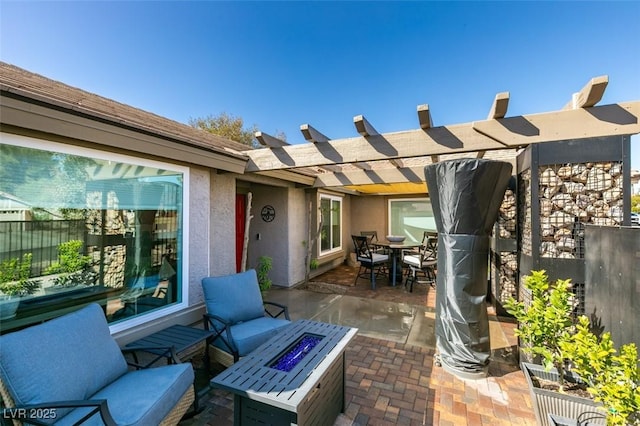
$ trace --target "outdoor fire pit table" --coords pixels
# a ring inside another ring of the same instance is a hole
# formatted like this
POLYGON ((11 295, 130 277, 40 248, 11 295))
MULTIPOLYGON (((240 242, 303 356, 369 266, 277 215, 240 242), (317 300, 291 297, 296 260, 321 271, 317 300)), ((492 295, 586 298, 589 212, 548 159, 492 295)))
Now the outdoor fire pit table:
POLYGON ((339 413, 345 410, 345 349, 358 331, 354 328, 306 320, 298 320, 265 343, 211 380, 211 386, 234 393, 234 425, 258 424, 281 425, 333 425, 339 413))

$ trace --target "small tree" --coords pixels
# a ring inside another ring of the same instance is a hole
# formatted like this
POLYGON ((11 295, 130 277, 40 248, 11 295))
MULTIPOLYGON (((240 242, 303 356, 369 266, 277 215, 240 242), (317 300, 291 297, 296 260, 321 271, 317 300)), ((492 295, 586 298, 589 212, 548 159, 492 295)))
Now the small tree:
POLYGON ((531 291, 531 302, 527 305, 523 302, 518 302, 512 297, 505 302, 505 309, 515 317, 519 324, 515 332, 523 344, 523 351, 540 357, 546 370, 555 367, 559 374, 559 380, 560 391, 563 391, 565 364, 565 354, 561 344, 569 339, 572 329, 573 295, 570 290, 570 280, 557 280, 555 284, 549 284, 547 274, 543 271, 532 271, 531 275, 525 277, 524 287, 531 291))
POLYGON ((254 125, 248 128, 245 128, 243 119, 229 114, 225 112, 216 116, 210 115, 206 117, 196 118, 190 118, 188 124, 193 127, 201 129, 213 134, 250 146, 257 146, 257 142, 254 135, 258 128, 254 125))
POLYGON ((305 258, 305 283, 308 283, 310 278, 310 271, 317 268, 319 264, 318 260, 314 258, 312 251, 315 244, 321 236, 323 224, 323 217, 320 213, 318 228, 314 235, 312 232, 312 209, 313 203, 309 201, 307 218, 308 232, 308 240, 302 242, 306 249, 305 258))

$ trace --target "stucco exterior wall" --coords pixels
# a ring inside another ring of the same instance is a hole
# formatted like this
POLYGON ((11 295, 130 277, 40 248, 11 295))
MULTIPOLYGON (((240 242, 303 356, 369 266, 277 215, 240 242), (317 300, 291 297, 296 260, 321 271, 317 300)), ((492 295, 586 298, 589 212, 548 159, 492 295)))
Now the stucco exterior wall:
POLYGON ((202 290, 200 282, 202 278, 210 274, 209 267, 209 234, 211 213, 208 208, 203 208, 203 206, 209 206, 211 199, 211 182, 209 170, 198 168, 190 168, 189 195, 189 214, 186 218, 189 222, 189 238, 188 251, 187 255, 189 260, 189 305, 193 305, 202 302, 202 290))
POLYGON ((289 230, 288 241, 289 246, 288 281, 285 285, 289 287, 304 281, 306 269, 305 266, 306 244, 302 244, 308 240, 308 207, 304 190, 300 189, 290 188, 288 191, 288 226, 289 230))
POLYGON ((210 244, 208 252, 209 256, 209 275, 214 276, 231 274, 236 272, 235 261, 235 205, 236 183, 235 177, 231 174, 218 174, 211 172, 211 197, 210 204, 204 204, 210 207, 210 215, 209 228, 210 244))
MULTIPOLYGON (((351 197, 351 207, 350 216, 345 216, 351 220, 350 230, 352 235, 359 235, 361 231, 377 231, 378 239, 383 239, 387 234, 387 212, 388 208, 387 201, 387 197, 377 196, 361 196, 359 197, 351 197)), ((352 246, 349 251, 354 251, 352 246)))
POLYGON ((289 254, 288 199, 288 188, 263 185, 253 183, 250 188, 253 195, 252 206, 252 218, 249 234, 249 244, 247 269, 256 268, 260 256, 268 256, 272 258, 273 267, 269 275, 274 285, 287 286, 289 281, 288 276, 289 254), (261 211, 267 204, 275 209, 275 217, 270 223, 261 218, 261 211))

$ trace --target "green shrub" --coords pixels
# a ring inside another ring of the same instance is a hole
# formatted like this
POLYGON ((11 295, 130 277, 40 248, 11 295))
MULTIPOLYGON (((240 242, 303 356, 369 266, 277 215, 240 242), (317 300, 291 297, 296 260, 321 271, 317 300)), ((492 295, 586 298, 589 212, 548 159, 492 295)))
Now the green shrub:
POLYGON ((259 286, 261 291, 263 292, 271 288, 272 284, 272 280, 267 276, 272 268, 272 258, 268 256, 261 256, 258 261, 258 264, 256 269, 259 286))
POLYGON ((22 295, 31 294, 35 292, 39 286, 39 282, 35 280, 29 280, 31 271, 32 253, 25 253, 22 257, 22 259, 16 258, 4 260, 0 264, 0 292, 6 295, 22 295))
POLYGON ((49 266, 45 271, 45 274, 70 273, 82 270, 91 265, 92 261, 91 256, 81 254, 82 250, 83 242, 79 240, 71 240, 58 245, 58 261, 49 266))
POLYGON ((566 357, 561 344, 570 337, 573 328, 572 317, 574 296, 570 289, 570 280, 557 280, 555 284, 550 284, 546 272, 542 271, 534 271, 524 279, 524 287, 531 291, 531 300, 529 305, 517 301, 512 297, 504 303, 506 310, 515 317, 519 324, 514 333, 520 338, 524 352, 540 357, 543 366, 548 370, 555 366, 559 374, 559 385, 562 392, 564 383, 565 359, 566 357))
POLYGON ((633 212, 640 213, 640 195, 636 194, 631 196, 631 211, 633 212))
POLYGON ((634 343, 621 346, 618 354, 608 332, 603 333, 599 338, 591 331, 589 318, 581 315, 576 326, 576 332, 567 341, 561 342, 562 350, 569 355, 572 365, 572 371, 578 374, 582 380, 589 384, 587 390, 593 397, 595 401, 599 401, 606 407, 607 425, 640 425, 640 373, 638 369, 638 351, 634 343))

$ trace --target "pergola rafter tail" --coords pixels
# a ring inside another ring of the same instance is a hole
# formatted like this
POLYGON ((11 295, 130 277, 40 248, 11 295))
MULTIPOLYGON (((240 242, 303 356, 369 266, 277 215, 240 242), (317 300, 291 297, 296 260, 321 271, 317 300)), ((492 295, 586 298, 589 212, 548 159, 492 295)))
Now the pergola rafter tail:
POLYGON ((254 133, 255 137, 261 145, 268 147, 280 147, 289 145, 289 143, 285 141, 260 131, 254 133))
POLYGON ((578 92, 573 94, 572 99, 565 105, 563 109, 570 109, 585 108, 595 106, 602 98, 608 84, 608 76, 604 75, 592 79, 578 92))

